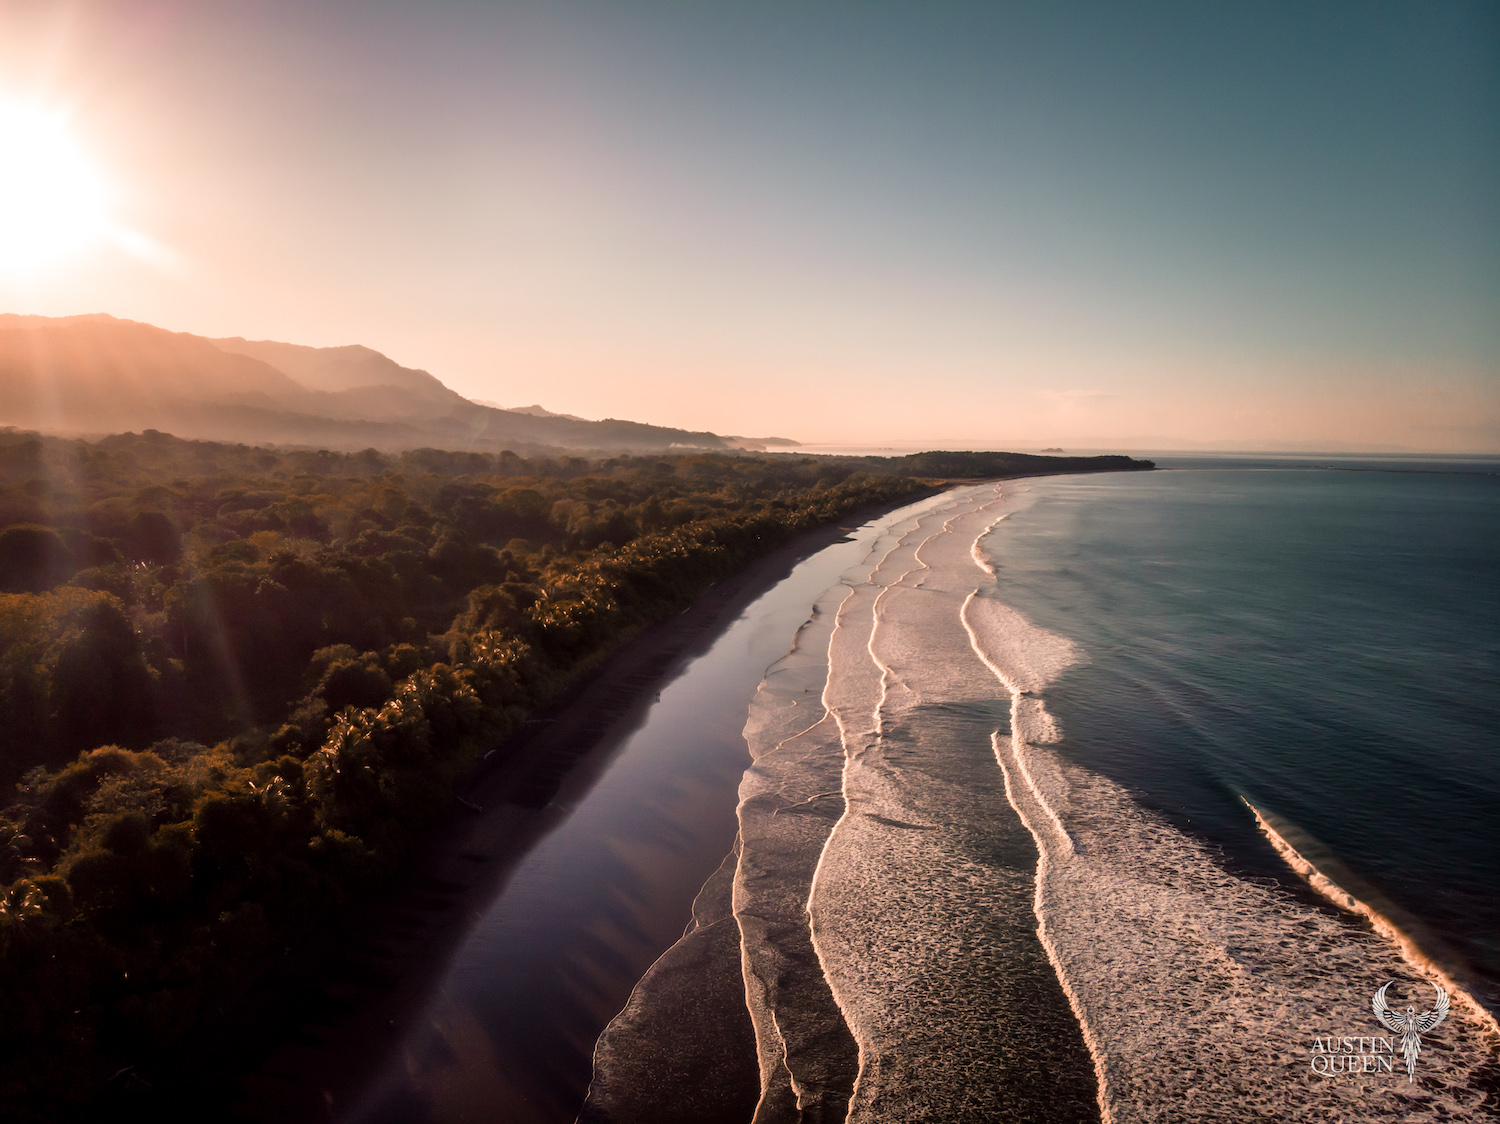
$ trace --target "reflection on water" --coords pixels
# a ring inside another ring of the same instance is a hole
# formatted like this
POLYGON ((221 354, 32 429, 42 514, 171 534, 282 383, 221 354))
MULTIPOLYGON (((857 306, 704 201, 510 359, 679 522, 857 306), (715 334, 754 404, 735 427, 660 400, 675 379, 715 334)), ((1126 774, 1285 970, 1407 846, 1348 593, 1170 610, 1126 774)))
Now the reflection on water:
POLYGON ((518 1123, 573 1120, 586 1092, 594 1043, 605 1025, 622 1009, 635 983, 690 922, 692 900, 734 843, 737 788, 748 759, 742 732, 749 703, 767 667, 784 653, 817 596, 863 559, 886 516, 806 560, 746 610, 715 644, 668 685, 601 775, 585 792, 563 789, 556 801, 564 809, 559 825, 523 860, 458 952, 423 1015, 408 1033, 396 1061, 349 1118, 361 1123, 500 1120, 518 1123))

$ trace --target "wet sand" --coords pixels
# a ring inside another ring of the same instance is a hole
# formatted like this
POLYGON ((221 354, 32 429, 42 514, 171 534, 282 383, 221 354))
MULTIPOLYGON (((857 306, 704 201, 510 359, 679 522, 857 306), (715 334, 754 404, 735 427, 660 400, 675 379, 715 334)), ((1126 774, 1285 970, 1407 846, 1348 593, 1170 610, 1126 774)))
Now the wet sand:
MULTIPOLYGON (((1071 638, 1042 628, 1004 600, 1007 579, 984 546, 1018 501, 977 488, 955 490, 918 517, 894 516, 864 565, 822 596, 791 652, 767 671, 744 728, 752 761, 742 784, 732 908, 753 1042, 726 994, 736 949, 711 937, 724 911, 722 877, 709 880, 694 912, 711 923, 693 930, 646 975, 600 1041, 584 1124, 649 1124, 727 1110, 703 1101, 702 1074, 730 1075, 753 1056, 761 1083, 753 1121, 1017 1121, 1430 1120, 1485 1119, 1495 1105, 1494 1019, 1373 911, 1329 883, 1322 901, 1228 869, 1218 853, 1137 801, 1129 790, 1054 750, 1062 732, 1047 708, 1048 687, 1089 657, 1071 638), (1306 1044, 1370 1013, 1374 986, 1411 977, 1405 1002, 1433 1003, 1433 987, 1454 997, 1444 1033, 1423 1044, 1421 1079, 1371 1067, 1378 1059, 1306 1044)), ((1314 885, 1323 872, 1285 856, 1314 885)))
MULTIPOLYGON (((978 570, 970 545, 1004 516, 998 493, 961 488, 903 519, 890 520, 863 562, 822 594, 791 651, 769 669, 750 707, 745 733, 752 762, 740 786, 738 859, 732 904, 741 944, 724 952, 728 965, 741 965, 754 1041, 747 1041, 726 1008, 699 1015, 674 953, 702 959, 696 930, 653 968, 601 1040, 585 1124, 647 1124, 679 1118, 699 1091, 657 1059, 660 1029, 698 1017, 696 1043, 715 1043, 722 1073, 735 1049, 754 1057, 760 1077, 757 1102, 742 1107, 739 1121, 1031 1120, 1098 1121, 1095 1087, 1079 1028, 1037 936, 1031 896, 1038 851, 1005 795, 989 735, 1008 720, 958 618, 978 570)), ((704 973, 704 987, 716 989, 722 963, 704 973)))

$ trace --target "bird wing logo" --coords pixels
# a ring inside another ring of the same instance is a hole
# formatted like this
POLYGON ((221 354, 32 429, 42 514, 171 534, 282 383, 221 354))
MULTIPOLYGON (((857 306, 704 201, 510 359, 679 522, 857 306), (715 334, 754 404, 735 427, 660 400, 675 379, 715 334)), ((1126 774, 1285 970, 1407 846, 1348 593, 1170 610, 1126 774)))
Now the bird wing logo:
POLYGON ((1436 984, 1437 1001, 1433 1009, 1419 1015, 1414 1007, 1408 1006, 1404 1013, 1395 1012, 1385 1002, 1385 993, 1393 981, 1389 981, 1374 993, 1372 1008, 1376 1017, 1385 1028, 1401 1036, 1401 1047, 1408 1073, 1409 1082, 1414 1081, 1414 1071, 1416 1060, 1421 1048, 1420 1035, 1432 1031, 1443 1021, 1449 1011, 1449 997, 1444 989, 1436 984))

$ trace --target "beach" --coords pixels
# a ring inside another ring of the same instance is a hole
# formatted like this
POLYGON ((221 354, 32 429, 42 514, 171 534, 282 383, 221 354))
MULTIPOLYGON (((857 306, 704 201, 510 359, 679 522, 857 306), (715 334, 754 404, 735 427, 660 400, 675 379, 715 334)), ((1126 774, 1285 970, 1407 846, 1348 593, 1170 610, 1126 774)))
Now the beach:
MULTIPOLYGON (((355 1013, 317 1031, 327 1046, 283 1054, 282 1089, 298 1092, 306 1120, 329 1112, 306 1095, 328 1087, 335 1117, 365 1121, 473 1118, 609 1121, 1045 1119, 1424 1119, 1483 1116, 1495 1094, 1497 1036, 1465 935, 1354 851, 1317 842, 1342 813, 1327 789, 1278 782, 1279 759, 1228 720, 1244 691, 1285 689, 1263 666, 1301 650, 1257 638, 1276 618, 1215 602, 1230 618, 1131 616, 1105 601, 1081 619, 1079 582, 1095 582, 1103 597, 1195 595, 1202 574, 1162 581, 1158 565, 1221 565, 1190 540, 1176 559, 1080 554, 1094 512, 1161 537, 1149 522, 1178 503, 1259 501, 1256 480, 1301 487, 1305 477, 1260 474, 1144 482, 1059 479, 964 486, 870 522, 834 555, 794 554, 680 619, 699 643, 612 669, 557 713, 554 767, 493 790, 546 808, 501 804, 479 783, 463 797, 477 807, 369 939, 388 963, 421 964, 397 986, 374 974, 355 1013), (1453 1003, 1409 1083, 1396 1056, 1314 1057, 1313 1045, 1352 1033, 1376 1041, 1370 995, 1387 980, 1417 1003, 1439 982, 1453 1003), (1139 666, 1156 669, 1140 689, 1201 701, 1162 712, 1131 694, 1139 666), (599 745, 569 769, 562 746, 599 745), (343 1074, 345 1094, 310 1078, 343 1074)), ((1462 855, 1427 850, 1426 882, 1459 877, 1462 855)), ((1460 807, 1479 797, 1439 771, 1434 792, 1460 807)), ((1285 724, 1276 693, 1254 709, 1273 733, 1285 724)), ((1316 729, 1329 722, 1298 695, 1294 708, 1316 729)))
MULTIPOLYGON (((761 1086, 754 1119, 945 1120, 1443 1119, 1482 1116, 1493 1107, 1497 1041, 1493 1016, 1474 995, 1475 980, 1444 968, 1436 949, 1293 854, 1267 821, 1242 801, 1235 828, 1259 833, 1243 853, 1227 853, 1216 833, 1173 822, 1141 792, 1079 762, 1048 703, 1055 686, 1091 664, 1090 650, 1032 621, 1004 599, 1005 537, 1045 488, 1011 484, 956 491, 883 535, 863 570, 824 595, 789 655, 770 670, 751 706, 746 735, 753 761, 742 784, 731 906, 740 948, 723 938, 724 879, 705 887, 698 926, 648 974, 601 1042, 585 1121, 691 1119, 714 1042, 725 1073, 749 1048, 742 1011, 686 1004, 694 975, 721 994, 739 959, 761 1086), (1427 1008, 1436 983, 1452 1001, 1443 1038, 1430 1045, 1423 1082, 1407 1081, 1392 1054, 1329 1058, 1320 1043, 1347 1024, 1374 1043, 1371 994, 1389 980, 1427 1008), (650 1043, 693 1042, 693 1066, 673 1068, 650 1043)), ((1093 480, 1076 489, 1109 492, 1112 482, 1093 480)))
MULTIPOLYGON (((641 723, 663 686, 705 653, 745 609, 810 557, 848 538, 890 509, 874 507, 802 536, 703 592, 684 613, 646 629, 517 734, 498 769, 480 769, 457 790, 453 815, 425 838, 403 878, 293 957, 270 999, 253 991, 246 997, 247 1051, 268 1040, 280 1044, 243 1083, 242 1103, 247 1117, 310 1120, 345 1118, 388 1069, 402 1070, 401 1045, 425 1013, 448 965, 524 856, 560 824, 641 723)), ((716 857, 683 887, 677 907, 683 919, 716 857)), ((525 1114, 537 1091, 523 1088, 490 1093, 514 1098, 514 1114, 525 1114)), ((594 1034, 619 1010, 636 976, 630 975, 616 1001, 607 999, 594 1034)), ((583 1044, 575 1104, 582 1101, 593 1037, 583 1044)), ((732 820, 736 766, 726 786, 727 817, 732 820)), ((844 548, 856 562, 863 549, 847 543, 844 548)))

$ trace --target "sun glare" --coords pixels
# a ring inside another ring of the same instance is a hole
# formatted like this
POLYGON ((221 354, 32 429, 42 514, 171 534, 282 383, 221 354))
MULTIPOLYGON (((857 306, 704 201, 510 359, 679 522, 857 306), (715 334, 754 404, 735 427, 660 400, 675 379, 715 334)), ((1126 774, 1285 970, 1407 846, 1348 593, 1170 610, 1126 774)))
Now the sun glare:
POLYGON ((23 278, 62 263, 107 236, 110 227, 105 184, 96 167, 71 137, 64 114, 32 105, 0 100, 0 274, 23 278))

